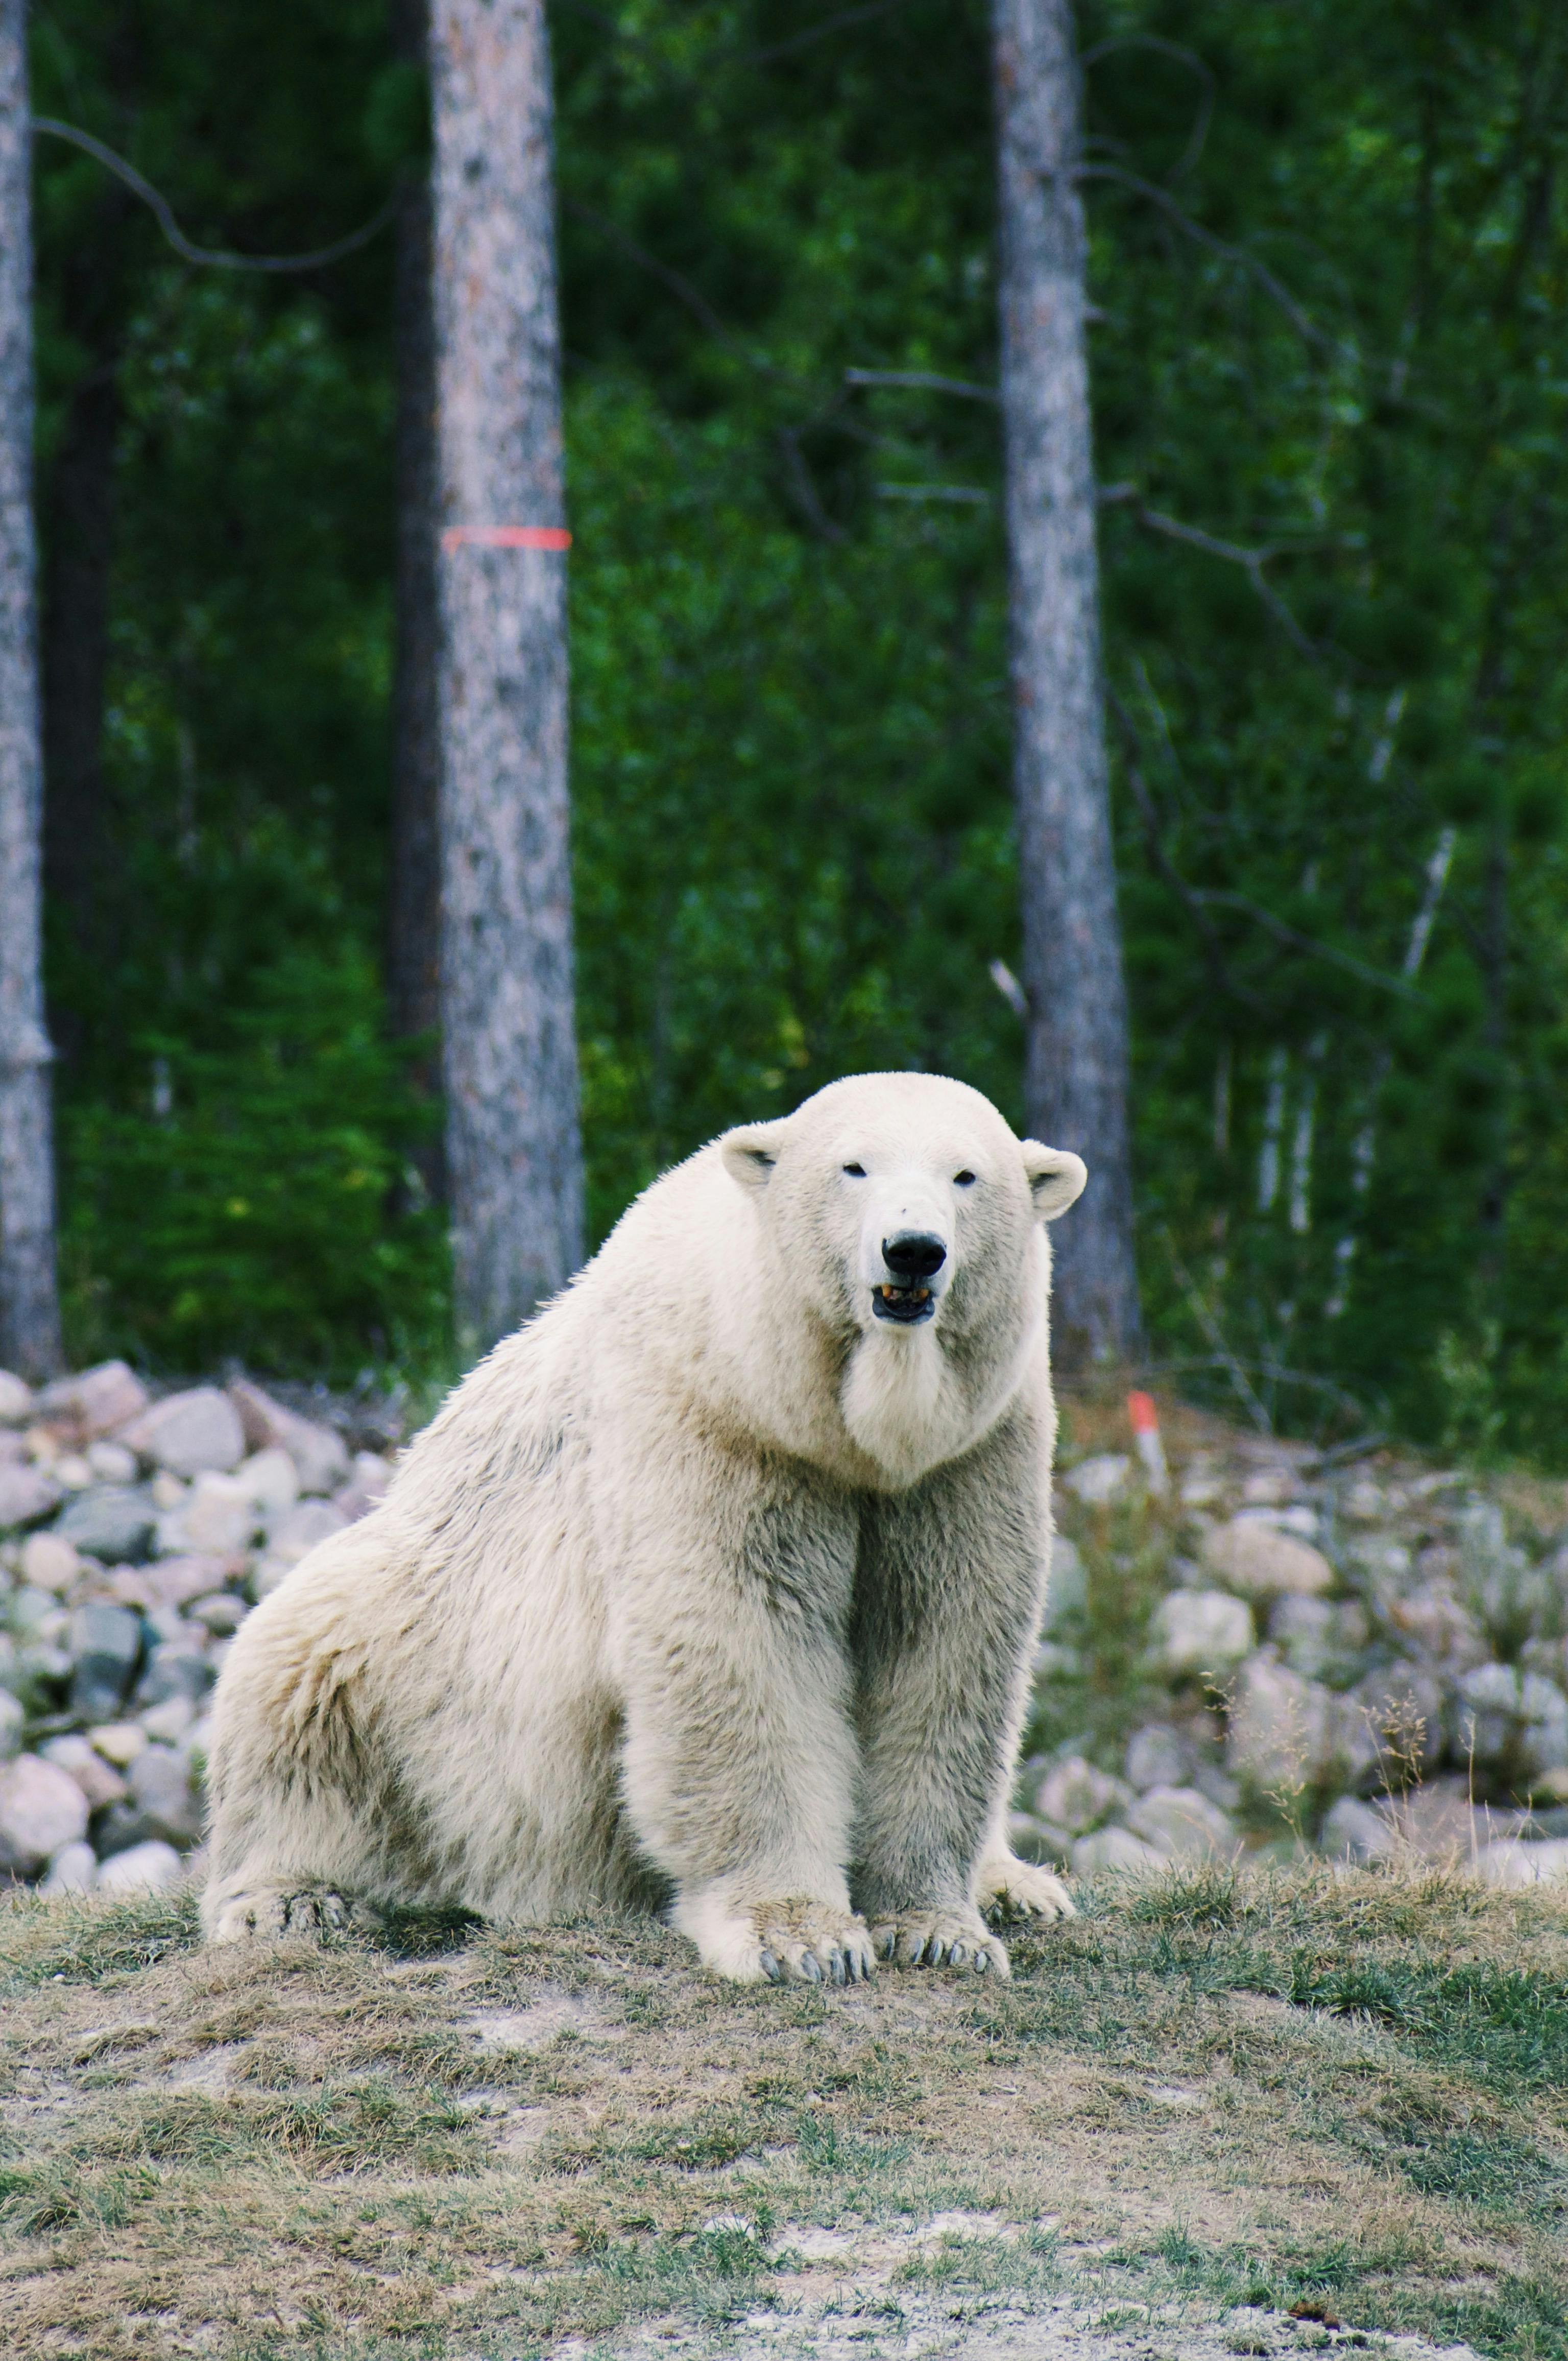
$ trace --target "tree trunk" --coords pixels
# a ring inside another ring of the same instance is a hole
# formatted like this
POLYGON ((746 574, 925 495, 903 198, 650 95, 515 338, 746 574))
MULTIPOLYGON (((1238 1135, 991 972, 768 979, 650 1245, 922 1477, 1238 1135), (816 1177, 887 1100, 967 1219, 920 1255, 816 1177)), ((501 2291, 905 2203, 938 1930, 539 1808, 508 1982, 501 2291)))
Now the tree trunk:
MULTIPOLYGON (((397 528, 391 811, 387 944, 387 987, 389 1029, 395 1040, 422 1040, 410 1077, 422 1095, 434 1099, 440 1090, 441 908, 438 513, 431 170, 424 158, 403 166, 395 224, 395 292, 397 528)), ((394 41, 400 59, 422 64, 429 51, 427 0, 394 0, 394 41)), ((420 1148, 416 1159, 427 1192, 438 1203, 445 1197, 444 1154, 439 1137, 420 1148)))
POLYGON ((1001 371, 1007 485, 1014 752, 1027 1023, 1026 1109, 1030 1127, 1047 1143, 1080 1152, 1091 1170, 1085 1197, 1056 1235, 1055 1328, 1059 1356, 1072 1362, 1130 1356, 1139 1339, 1127 1111, 1127 1023, 1107 783, 1099 633, 1094 484, 1085 338, 1085 227, 1079 182, 1079 92, 1069 0, 992 0, 999 168, 1001 371))
POLYGON ((434 0, 432 34, 435 324, 441 518, 442 992, 448 1163, 458 1337, 466 1350, 488 1346, 562 1285, 582 1256, 583 1193, 574 1015, 567 784, 566 600, 549 54, 543 0, 434 0))
POLYGON ((35 602, 36 550, 31 500, 33 406, 31 301, 30 147, 26 0, 0 0, 0 1362, 33 1378, 56 1371, 61 1356, 55 1268, 49 1040, 44 1028, 41 971, 41 778, 35 602))

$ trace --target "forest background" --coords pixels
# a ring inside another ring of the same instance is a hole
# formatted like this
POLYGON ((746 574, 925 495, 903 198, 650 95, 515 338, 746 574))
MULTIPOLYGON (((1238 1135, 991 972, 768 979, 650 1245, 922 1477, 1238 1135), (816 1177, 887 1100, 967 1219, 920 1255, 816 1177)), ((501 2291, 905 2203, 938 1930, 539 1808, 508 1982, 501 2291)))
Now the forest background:
MULTIPOLYGON (((1172 0, 1166 5, 1081 6, 1106 674, 1129 993, 1140 1277, 1152 1365, 1288 1425, 1385 1423, 1445 1446, 1568 1462, 1568 947, 1564 928, 1568 25, 1549 0, 1172 0)), ((1020 1120, 1022 1027, 1004 989, 1018 963, 996 365, 993 146, 985 13, 975 0, 887 0, 807 15, 780 0, 553 6, 565 372, 578 1008, 591 1242, 659 1169, 729 1123, 781 1113, 840 1071, 918 1065, 969 1079, 1020 1120), (854 371, 936 377, 949 386, 856 384, 854 371)), ((37 144, 38 488, 49 760, 71 763, 69 808, 50 786, 49 944, 68 1351, 187 1372, 236 1356, 267 1373, 442 1375, 450 1356, 444 1224, 419 1179, 439 1118, 386 1021, 384 986, 395 510, 391 240, 304 278, 241 278, 177 259, 149 214, 86 155, 43 137, 37 144)), ((33 13, 33 103, 129 156, 203 242, 284 254, 323 245, 371 215, 421 154, 425 99, 378 0, 198 10, 184 0, 55 0, 33 13)))

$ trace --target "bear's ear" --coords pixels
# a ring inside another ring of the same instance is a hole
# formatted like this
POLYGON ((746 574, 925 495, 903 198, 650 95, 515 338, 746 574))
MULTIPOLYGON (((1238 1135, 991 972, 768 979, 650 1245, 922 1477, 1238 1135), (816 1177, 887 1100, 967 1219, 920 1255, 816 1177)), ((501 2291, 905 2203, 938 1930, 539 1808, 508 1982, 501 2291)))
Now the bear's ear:
POLYGON ((1036 1218, 1049 1222, 1063 1213, 1078 1199, 1087 1182, 1087 1169, 1081 1159, 1070 1151, 1055 1149, 1031 1140, 1023 1143, 1022 1152, 1025 1176, 1029 1185, 1036 1218))
POLYGON ((747 1189, 760 1191, 766 1187, 784 1140, 786 1123, 783 1120, 736 1129, 724 1137, 721 1145, 722 1160, 730 1176, 747 1189))

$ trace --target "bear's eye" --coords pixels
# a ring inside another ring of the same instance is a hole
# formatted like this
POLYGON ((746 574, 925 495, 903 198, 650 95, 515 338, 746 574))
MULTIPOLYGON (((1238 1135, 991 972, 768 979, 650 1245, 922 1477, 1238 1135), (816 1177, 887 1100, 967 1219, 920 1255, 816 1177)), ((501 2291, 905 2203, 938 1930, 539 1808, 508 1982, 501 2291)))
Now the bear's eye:
POLYGON ((972 1185, 977 1176, 970 1170, 963 1170, 955 1175, 955 1185, 966 1188, 972 1185))
POLYGON ((847 1176, 857 1178, 866 1178, 864 1169, 859 1162, 852 1161, 843 1165, 842 1170, 847 1176))

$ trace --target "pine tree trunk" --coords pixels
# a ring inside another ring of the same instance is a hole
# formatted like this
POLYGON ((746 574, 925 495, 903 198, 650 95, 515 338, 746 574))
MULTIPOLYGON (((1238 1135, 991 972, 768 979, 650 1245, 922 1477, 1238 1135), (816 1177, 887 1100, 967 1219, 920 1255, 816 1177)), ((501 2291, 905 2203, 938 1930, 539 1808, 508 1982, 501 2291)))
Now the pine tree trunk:
POLYGON ((33 386, 31 324, 30 146, 26 0, 0 0, 0 1362, 33 1378, 56 1371, 61 1356, 55 1268, 49 1043, 44 1027, 41 972, 41 776, 35 600, 36 556, 32 504, 33 386))
MULTIPOLYGON (((438 515, 431 173, 426 159, 404 166, 395 225, 396 469, 397 473, 396 633, 392 708, 392 783, 387 949, 389 1027, 394 1039, 424 1042, 410 1073, 416 1089, 433 1100, 440 1091, 440 931, 441 911, 438 515)), ((400 58, 422 64, 429 50, 427 0, 395 0, 394 41, 400 58)), ((427 1194, 439 1202, 445 1197, 444 1155, 438 1137, 416 1152, 427 1194)))
POLYGON ((447 1150, 458 1336, 466 1350, 488 1346, 562 1285, 582 1257, 583 1192, 575 1031, 568 822, 565 556, 559 549, 486 542, 497 530, 560 533, 564 510, 549 51, 543 0, 434 0, 432 28, 435 324, 441 519, 442 983, 447 1150))
POLYGON ((1053 1323, 1059 1356, 1069 1362, 1128 1357, 1139 1338, 1127 1111, 1127 1025, 1103 733, 1093 466, 1085 335, 1085 226, 1079 182, 1079 89, 1069 0, 992 0, 1001 255, 1001 375, 1006 464, 1016 796, 1027 1016, 1026 1110, 1031 1130, 1048 1144, 1079 1151, 1090 1168, 1086 1195, 1054 1236, 1057 1268, 1053 1323))

